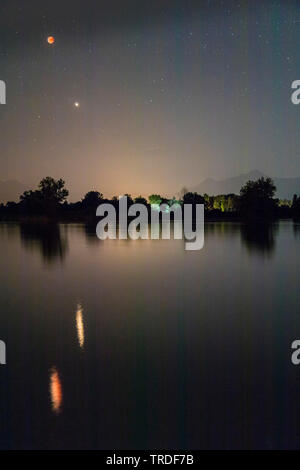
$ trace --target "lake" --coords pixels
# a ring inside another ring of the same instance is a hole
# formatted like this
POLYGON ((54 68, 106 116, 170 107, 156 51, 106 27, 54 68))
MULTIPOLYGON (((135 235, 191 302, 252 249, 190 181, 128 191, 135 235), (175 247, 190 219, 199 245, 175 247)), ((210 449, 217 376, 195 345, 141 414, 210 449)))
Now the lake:
POLYGON ((6 342, 8 364, 0 366, 0 448, 5 449, 269 449, 300 448, 300 368, 291 363, 291 342, 300 338, 299 282, 300 278, 300 224, 284 221, 265 227, 248 227, 239 223, 219 222, 206 224, 204 249, 197 251, 184 251, 184 240, 98 240, 93 226, 81 224, 41 225, 10 223, 0 223, 0 338, 6 342))

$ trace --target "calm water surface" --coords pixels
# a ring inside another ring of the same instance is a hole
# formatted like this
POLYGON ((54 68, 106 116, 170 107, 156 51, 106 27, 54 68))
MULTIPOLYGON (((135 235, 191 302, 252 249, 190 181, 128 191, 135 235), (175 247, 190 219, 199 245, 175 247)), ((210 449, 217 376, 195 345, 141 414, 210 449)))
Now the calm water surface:
POLYGON ((204 250, 187 252, 182 241, 100 241, 94 236, 95 228, 83 225, 56 225, 0 224, 0 338, 7 344, 7 366, 0 366, 0 447, 16 449, 157 449, 300 448, 300 368, 291 364, 291 342, 300 338, 299 280, 300 276, 300 225, 283 222, 259 230, 232 223, 211 223, 206 226, 204 250))

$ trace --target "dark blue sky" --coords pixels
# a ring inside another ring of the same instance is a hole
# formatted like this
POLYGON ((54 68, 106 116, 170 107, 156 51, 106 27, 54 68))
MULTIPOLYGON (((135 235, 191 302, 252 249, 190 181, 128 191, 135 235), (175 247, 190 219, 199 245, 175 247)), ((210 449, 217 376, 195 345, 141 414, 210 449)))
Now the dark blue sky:
POLYGON ((128 193, 148 195, 154 191, 171 195, 184 186, 192 186, 209 176, 221 178, 256 169, 272 176, 300 176, 299 142, 300 107, 291 104, 291 82, 300 78, 300 56, 298 52, 300 36, 300 1, 178 1, 154 1, 147 5, 140 1, 73 1, 1 0, 0 15, 0 78, 7 83, 7 104, 0 107, 1 163, 0 181, 13 178, 34 186, 42 176, 64 177, 71 192, 71 198, 79 198, 89 189, 97 189, 108 195, 128 193), (55 36, 55 44, 51 47, 46 40, 49 35, 55 36))

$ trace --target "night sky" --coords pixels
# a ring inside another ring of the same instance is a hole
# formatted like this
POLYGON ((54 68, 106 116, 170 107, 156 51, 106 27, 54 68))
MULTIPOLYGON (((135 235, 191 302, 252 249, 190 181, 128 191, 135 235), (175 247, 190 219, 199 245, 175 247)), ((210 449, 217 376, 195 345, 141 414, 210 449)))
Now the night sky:
POLYGON ((34 188, 43 176, 63 177, 71 191, 71 199, 81 198, 89 189, 96 189, 108 196, 126 193, 148 195, 154 192, 170 195, 177 193, 184 186, 194 186, 209 176, 219 179, 258 169, 271 176, 300 176, 300 107, 291 104, 291 82, 300 78, 300 0, 255 1, 185 0, 162 1, 100 0, 0 0, 0 78, 7 84, 7 105, 0 105, 0 180, 15 179, 34 188), (55 43, 49 46, 46 38, 54 35, 55 43))

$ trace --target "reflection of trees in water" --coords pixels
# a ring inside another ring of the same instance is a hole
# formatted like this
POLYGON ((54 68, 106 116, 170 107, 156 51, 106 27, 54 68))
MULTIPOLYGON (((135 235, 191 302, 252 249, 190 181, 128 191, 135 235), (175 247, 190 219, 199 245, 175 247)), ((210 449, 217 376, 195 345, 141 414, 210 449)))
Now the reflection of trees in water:
MULTIPOLYGON (((97 236, 96 229, 99 220, 97 221, 87 222, 82 226, 86 237, 87 242, 92 245, 93 244, 98 244, 98 246, 101 246, 102 240, 97 236)), ((113 229, 113 233, 117 234, 116 235, 116 239, 119 239, 121 231, 120 227, 117 224, 113 229)), ((122 238, 122 242, 131 241, 130 237, 127 234, 127 238, 123 239, 122 238)), ((123 235, 126 235, 128 227, 127 227, 123 230, 122 231, 123 235)))
POLYGON ((98 221, 94 221, 92 222, 88 222, 83 226, 85 235, 88 242, 89 243, 96 243, 100 241, 96 233, 96 228, 98 221))
POLYGON ((240 224, 236 223, 228 222, 209 222, 209 221, 205 223, 205 235, 210 236, 210 235, 214 235, 223 237, 224 235, 235 236, 239 236, 240 232, 240 224))
POLYGON ((226 222, 209 222, 205 224, 205 236, 225 237, 241 237, 242 243, 249 251, 264 256, 266 255, 271 256, 275 248, 275 240, 278 230, 278 226, 270 223, 261 223, 245 224, 226 222))
MULTIPOLYGON (((278 230, 278 226, 274 224, 268 223, 244 224, 228 222, 207 222, 205 225, 205 237, 214 237, 219 238, 228 237, 232 238, 241 237, 243 243, 249 251, 256 252, 261 255, 271 255, 275 247, 275 240, 278 230)), ((99 243, 99 239, 96 234, 96 227, 97 223, 85 224, 83 227, 88 243, 99 243)), ((173 223, 171 226, 171 239, 173 239, 173 223)), ((117 227, 116 234, 118 240, 119 235, 119 227, 117 227)), ((159 237, 161 240, 161 225, 160 227, 159 237)), ((129 236, 126 241, 131 241, 129 236)), ((125 242, 126 240, 121 240, 125 242)))
POLYGON ((20 223, 20 229, 21 239, 25 248, 40 251, 41 254, 44 261, 49 264, 53 262, 57 259, 64 260, 67 250, 67 238, 62 237, 59 225, 55 223, 20 223))
POLYGON ((296 238, 300 237, 300 223, 298 223, 294 222, 293 225, 293 230, 295 238, 296 238))
MULTIPOLYGON (((222 223, 218 223, 214 222, 205 224, 205 236, 211 236, 222 237, 227 236, 231 237, 241 236, 242 243, 249 251, 256 252, 261 255, 271 255, 275 248, 275 240, 278 230, 278 226, 273 224, 264 224, 260 223, 254 224, 222 223)), ((61 233, 59 225, 54 223, 21 223, 20 228, 21 238, 22 242, 27 249, 35 249, 39 250, 45 262, 49 264, 57 259, 63 260, 66 255, 68 246, 66 235, 61 233)), ((96 223, 81 225, 80 230, 84 231, 87 241, 92 244, 97 243, 100 247, 101 242, 96 234, 96 223)), ((296 236, 300 235, 300 224, 294 224, 293 229, 296 236)))
POLYGON ((11 239, 16 237, 19 238, 19 224, 14 222, 10 222, 8 223, 0 223, 0 236, 1 240, 11 239))
POLYGON ((273 224, 268 224, 258 223, 256 224, 247 224, 241 225, 241 238, 243 243, 249 251, 258 253, 263 256, 266 255, 270 256, 274 252, 275 246, 275 239, 278 232, 278 226, 273 224))

